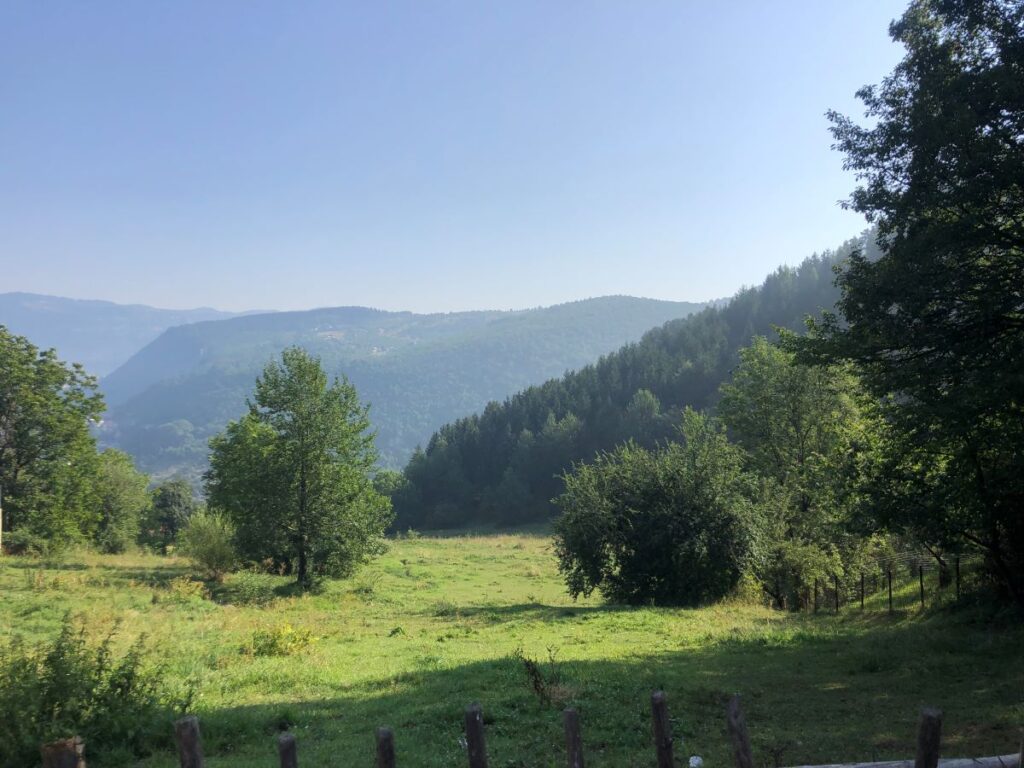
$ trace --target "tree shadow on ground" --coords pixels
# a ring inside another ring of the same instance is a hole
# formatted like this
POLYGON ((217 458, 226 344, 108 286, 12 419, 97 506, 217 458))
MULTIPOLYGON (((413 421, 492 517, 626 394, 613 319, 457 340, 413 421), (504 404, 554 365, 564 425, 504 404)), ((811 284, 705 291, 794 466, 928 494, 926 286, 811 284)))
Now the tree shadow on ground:
MULTIPOLYGON (((463 707, 474 700, 483 703, 492 766, 551 766, 564 764, 560 709, 571 704, 580 711, 588 766, 654 766, 648 697, 655 688, 667 691, 679 760, 699 753, 709 765, 730 766, 723 707, 732 693, 741 693, 758 765, 771 766, 908 758, 914 755, 917 717, 922 706, 931 705, 944 709, 943 756, 974 756, 1013 753, 1019 740, 1024 659, 1019 651, 1024 633, 1019 625, 995 634, 984 623, 950 633, 946 624, 892 621, 845 632, 829 632, 826 621, 798 621, 794 631, 747 637, 736 635, 702 649, 649 653, 639 646, 630 657, 611 660, 563 662, 549 684, 550 704, 538 698, 519 660, 511 657, 476 663, 410 671, 310 696, 316 685, 316 660, 296 657, 281 661, 310 669, 302 691, 274 690, 270 675, 266 692, 272 703, 200 711, 207 751, 218 768, 275 765, 275 734, 286 727, 297 733, 302 766, 372 765, 374 729, 382 724, 394 728, 400 767, 464 766, 466 759, 461 743, 463 707)), ((173 755, 158 755, 143 763, 148 768, 175 766, 173 755)), ((386 642, 408 642, 404 637, 385 640, 380 653, 387 654, 386 642)))
POLYGON ((87 570, 88 566, 82 563, 58 561, 41 558, 22 556, 11 556, 0 554, 0 563, 9 568, 21 570, 40 570, 73 571, 87 570))
POLYGON ((190 570, 183 564, 149 565, 145 567, 114 565, 104 565, 104 572, 113 571, 111 581, 118 581, 128 584, 137 584, 151 587, 164 588, 175 579, 190 576, 190 570))
POLYGON ((535 601, 508 605, 484 605, 452 606, 444 605, 424 610, 423 614, 439 616, 450 616, 454 618, 476 619, 486 623, 502 623, 512 619, 519 619, 548 622, 577 619, 586 615, 616 613, 628 613, 636 610, 635 607, 612 604, 584 605, 558 605, 554 606, 535 601))

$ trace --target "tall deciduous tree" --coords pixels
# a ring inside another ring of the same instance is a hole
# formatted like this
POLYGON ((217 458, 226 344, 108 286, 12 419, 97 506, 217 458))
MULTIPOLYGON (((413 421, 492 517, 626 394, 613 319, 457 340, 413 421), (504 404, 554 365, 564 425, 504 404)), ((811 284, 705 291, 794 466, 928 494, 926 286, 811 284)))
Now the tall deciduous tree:
POLYGON ((98 420, 105 407, 96 387, 96 380, 87 374, 80 365, 70 365, 59 360, 54 350, 40 350, 24 337, 13 335, 0 325, 0 491, 3 495, 3 530, 21 529, 54 543, 91 536, 99 519, 93 483, 97 463, 95 443, 89 431, 89 423, 98 420))
POLYGON ((154 489, 149 513, 144 520, 141 538, 144 543, 166 553, 171 546, 175 544, 180 532, 187 524, 192 515, 201 509, 202 505, 190 483, 180 477, 163 482, 154 489))
POLYGON ((791 603, 814 578, 827 578, 843 570, 860 538, 846 536, 855 500, 861 466, 872 456, 876 439, 870 427, 866 398, 851 372, 839 366, 812 366, 797 364, 792 353, 770 343, 763 337, 755 337, 751 346, 740 351, 740 362, 731 379, 720 387, 719 416, 729 429, 730 436, 746 450, 746 467, 777 485, 773 550, 757 575, 780 607, 791 603))
POLYGON ((859 91, 871 122, 865 127, 842 115, 831 114, 837 145, 862 181, 848 204, 877 224, 881 257, 874 261, 855 253, 838 278, 842 318, 827 316, 816 326, 816 338, 791 342, 808 360, 853 361, 874 393, 885 400, 893 428, 889 471, 878 476, 888 499, 881 522, 909 528, 934 545, 970 541, 984 548, 1003 584, 1024 606, 1024 139, 1024 4, 1007 0, 917 0, 891 28, 891 36, 906 47, 906 56, 882 83, 859 91))
POLYGON ((99 456, 96 490, 101 514, 95 541, 103 552, 119 553, 136 544, 139 534, 141 521, 150 508, 152 500, 148 490, 149 477, 137 471, 129 454, 113 449, 106 449, 99 456))
POLYGON ((371 473, 377 457, 366 408, 360 404, 355 389, 344 379, 330 383, 319 361, 298 347, 285 350, 280 361, 268 363, 258 381, 248 413, 211 441, 211 468, 206 478, 209 504, 228 513, 235 522, 243 554, 253 560, 276 559, 292 571, 300 583, 308 584, 314 574, 344 575, 370 555, 382 552, 384 532, 391 519, 389 500, 375 490, 371 473))

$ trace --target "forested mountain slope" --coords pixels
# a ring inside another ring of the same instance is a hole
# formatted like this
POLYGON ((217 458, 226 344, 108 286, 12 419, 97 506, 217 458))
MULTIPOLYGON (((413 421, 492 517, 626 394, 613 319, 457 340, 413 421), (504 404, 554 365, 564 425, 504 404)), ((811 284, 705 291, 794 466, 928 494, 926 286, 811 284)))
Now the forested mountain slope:
POLYGON ((585 300, 552 307, 510 312, 490 311, 424 315, 350 307, 256 315, 170 329, 101 383, 111 407, 102 435, 103 441, 131 452, 144 469, 162 475, 178 472, 195 477, 205 466, 208 438, 245 410, 245 399, 264 364, 289 345, 298 345, 321 357, 329 373, 349 376, 364 403, 368 400, 384 463, 397 467, 444 422, 484 406, 487 402, 589 362, 670 319, 687 316, 704 305, 616 296, 585 300))
POLYGON ((27 337, 40 348, 56 348, 59 358, 80 363, 93 375, 104 376, 115 369, 168 328, 188 323, 233 317, 237 314, 206 308, 187 310, 169 310, 140 305, 123 305, 105 301, 81 300, 27 293, 0 293, 0 324, 5 326, 13 333, 27 337))
POLYGON ((804 317, 833 307, 838 297, 832 267, 855 247, 874 248, 873 238, 863 237, 845 243, 839 250, 807 259, 796 268, 779 268, 760 287, 745 289, 724 305, 712 306, 688 318, 670 321, 594 364, 518 393, 501 403, 491 402, 481 413, 446 424, 431 439, 425 451, 416 452, 404 471, 406 482, 394 495, 398 527, 436 528, 486 524, 510 525, 548 517, 553 510, 549 500, 561 491, 560 475, 573 463, 632 438, 647 446, 673 436, 683 407, 703 408, 713 404, 718 388, 737 361, 738 349, 748 345, 755 334, 773 336, 775 326, 802 330, 804 317))

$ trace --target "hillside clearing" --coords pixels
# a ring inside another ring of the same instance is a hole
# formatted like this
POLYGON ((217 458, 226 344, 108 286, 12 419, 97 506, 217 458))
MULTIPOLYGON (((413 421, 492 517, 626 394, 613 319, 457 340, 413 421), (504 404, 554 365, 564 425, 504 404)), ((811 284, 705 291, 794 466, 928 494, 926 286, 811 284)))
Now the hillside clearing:
MULTIPOLYGON (((117 629, 124 644, 144 631, 177 686, 192 685, 212 767, 273 766, 275 732, 290 725, 298 735, 303 765, 370 764, 376 725, 394 727, 400 766, 463 765, 460 737, 463 707, 476 699, 484 705, 492 766, 555 766, 562 762, 561 707, 571 704, 580 709, 589 766, 652 766, 648 695, 655 687, 667 690, 676 735, 686 742, 677 755, 701 754, 709 765, 728 765, 723 712, 728 694, 742 693, 758 761, 770 766, 912 757, 917 711, 926 703, 944 709, 944 757, 1002 754, 1015 750, 1024 716, 1024 628, 1014 622, 985 620, 978 609, 887 614, 853 609, 837 617, 784 614, 735 602, 696 610, 610 607, 595 598, 572 602, 558 579, 547 536, 523 534, 402 539, 352 580, 328 582, 318 594, 299 595, 286 577, 234 575, 208 599, 192 593, 185 561, 148 555, 115 556, 77 555, 57 564, 10 557, 0 560, 0 635, 37 639, 54 634, 69 611, 99 634, 117 629), (293 655, 263 656, 253 653, 254 631, 290 637, 311 633, 316 640, 293 655), (548 690, 551 704, 542 703, 529 685, 517 650, 557 676, 548 690)), ((175 766, 171 752, 160 752, 140 763, 148 768, 175 766)))

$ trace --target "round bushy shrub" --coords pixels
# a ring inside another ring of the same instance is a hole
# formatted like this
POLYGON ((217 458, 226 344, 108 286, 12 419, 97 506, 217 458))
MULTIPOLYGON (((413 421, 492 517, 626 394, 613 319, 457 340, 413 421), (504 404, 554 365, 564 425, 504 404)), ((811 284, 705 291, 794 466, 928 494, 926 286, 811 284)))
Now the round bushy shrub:
POLYGON ((594 463, 576 466, 565 478, 565 491, 556 501, 563 514, 555 523, 555 545, 560 567, 571 595, 589 595, 594 589, 616 602, 695 605, 726 597, 737 585, 751 547, 753 506, 744 492, 749 480, 741 471, 741 455, 726 439, 720 429, 695 412, 688 412, 684 418, 684 442, 651 452, 631 443, 598 457, 594 463))

